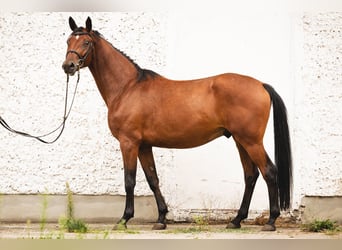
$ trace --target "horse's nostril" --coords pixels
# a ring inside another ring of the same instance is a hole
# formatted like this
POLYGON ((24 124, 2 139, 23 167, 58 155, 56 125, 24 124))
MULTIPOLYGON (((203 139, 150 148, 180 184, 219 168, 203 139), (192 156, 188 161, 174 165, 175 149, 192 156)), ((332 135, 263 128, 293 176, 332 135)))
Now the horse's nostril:
POLYGON ((77 67, 77 66, 74 62, 70 61, 71 62, 67 62, 63 63, 62 67, 65 73, 71 73, 75 72, 75 71, 77 67))

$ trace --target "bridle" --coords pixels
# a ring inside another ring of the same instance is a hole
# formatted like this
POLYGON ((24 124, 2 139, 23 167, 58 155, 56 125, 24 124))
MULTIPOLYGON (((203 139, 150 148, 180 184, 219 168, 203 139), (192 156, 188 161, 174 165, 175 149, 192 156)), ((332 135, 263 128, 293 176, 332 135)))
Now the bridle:
MULTIPOLYGON (((32 138, 46 144, 51 144, 55 142, 59 139, 62 134, 64 130, 66 121, 69 116, 70 113, 73 105, 79 82, 80 78, 80 69, 83 65, 90 53, 93 49, 93 42, 90 42, 88 49, 84 56, 81 56, 77 51, 73 50, 68 50, 66 54, 66 57, 69 53, 73 53, 77 55, 79 59, 77 66, 78 77, 73 96, 69 109, 68 108, 68 103, 69 81, 69 74, 67 74, 66 89, 65 100, 63 120, 61 124, 55 129, 48 133, 42 135, 36 136, 37 135, 32 135, 28 133, 16 130, 10 127, 6 121, 0 116, 0 123, 4 128, 13 133, 26 137, 32 138), (50 141, 44 140, 43 138, 52 134, 58 130, 60 129, 61 128, 60 132, 59 133, 55 139, 50 141)), ((76 32, 71 35, 91 35, 87 32, 76 32)))
MULTIPOLYGON (((71 53, 75 54, 77 55, 79 60, 77 65, 78 71, 80 67, 83 66, 83 65, 90 53, 93 49, 93 42, 90 42, 87 50, 85 54, 82 57, 77 51, 73 50, 69 50, 67 51, 66 56, 71 53)), ((73 35, 71 36, 76 36, 87 35, 91 37, 90 33, 86 32, 76 32, 71 34, 73 35)))

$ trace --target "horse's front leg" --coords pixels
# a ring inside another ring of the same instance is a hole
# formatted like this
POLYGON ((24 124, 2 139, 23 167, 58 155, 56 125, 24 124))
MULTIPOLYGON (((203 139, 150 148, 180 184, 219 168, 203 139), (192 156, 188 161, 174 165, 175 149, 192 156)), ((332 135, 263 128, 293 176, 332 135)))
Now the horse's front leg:
POLYGON ((126 203, 124 213, 122 217, 114 228, 115 229, 123 229, 127 228, 127 224, 128 220, 134 217, 134 190, 136 182, 137 157, 138 155, 139 145, 129 140, 120 140, 120 146, 123 158, 124 170, 124 176, 126 196, 126 203))
POLYGON ((153 225, 153 230, 162 230, 166 228, 166 215, 168 211, 167 206, 159 188, 159 181, 156 170, 155 163, 151 146, 145 146, 140 148, 138 156, 143 169, 147 180, 150 187, 154 194, 158 208, 159 216, 157 221, 158 222, 153 225))

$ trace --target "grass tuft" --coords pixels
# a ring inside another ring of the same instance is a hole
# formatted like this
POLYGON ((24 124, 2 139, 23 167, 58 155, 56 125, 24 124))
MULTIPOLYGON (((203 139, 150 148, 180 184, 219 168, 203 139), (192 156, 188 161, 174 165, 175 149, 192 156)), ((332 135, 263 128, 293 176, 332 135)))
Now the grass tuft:
POLYGON ((65 218, 60 218, 59 223, 61 227, 69 232, 82 233, 86 233, 88 230, 87 226, 82 220, 74 218, 74 208, 73 201, 72 192, 68 183, 66 183, 67 195, 67 217, 65 218))
POLYGON ((312 222, 308 224, 303 225, 303 227, 302 227, 304 231, 313 232, 323 232, 332 231, 336 231, 338 230, 338 226, 336 222, 332 222, 332 221, 328 219, 326 220, 315 220, 312 222))

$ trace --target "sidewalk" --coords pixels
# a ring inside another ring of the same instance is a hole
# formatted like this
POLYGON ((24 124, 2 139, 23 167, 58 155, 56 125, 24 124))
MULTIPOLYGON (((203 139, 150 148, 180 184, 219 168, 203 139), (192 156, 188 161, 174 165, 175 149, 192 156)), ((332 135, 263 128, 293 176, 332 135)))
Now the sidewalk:
POLYGON ((0 223, 0 239, 342 239, 342 232, 324 233, 303 232, 299 226, 285 227, 278 227, 275 232, 261 232, 261 226, 249 225, 242 225, 242 228, 237 230, 225 229, 225 224, 213 225, 177 224, 169 224, 166 230, 160 231, 155 231, 151 230, 153 224, 129 224, 127 230, 121 231, 112 231, 113 224, 88 224, 88 233, 68 233, 59 229, 58 224, 51 224, 42 225, 37 223, 31 224, 10 224, 0 223))

